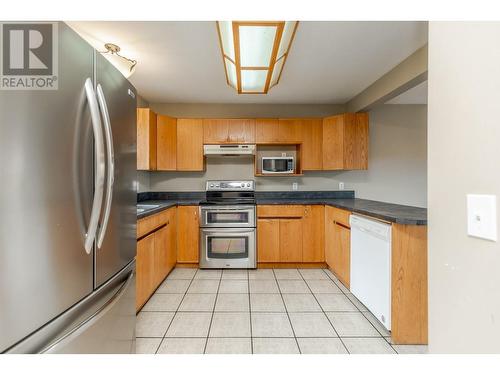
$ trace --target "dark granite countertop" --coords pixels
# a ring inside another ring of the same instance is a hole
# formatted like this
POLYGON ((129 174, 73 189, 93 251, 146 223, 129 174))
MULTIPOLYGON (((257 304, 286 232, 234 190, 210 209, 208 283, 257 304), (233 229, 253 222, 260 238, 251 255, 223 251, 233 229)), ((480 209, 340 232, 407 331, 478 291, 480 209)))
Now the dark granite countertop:
POLYGON ((423 208, 388 203, 370 200, 356 198, 348 199, 302 199, 257 199, 257 205, 284 204, 306 204, 310 205, 319 204, 329 205, 335 207, 348 210, 352 212, 361 214, 393 223, 411 225, 427 225, 427 209, 423 208))
POLYGON ((137 214, 137 218, 140 219, 160 212, 171 207, 177 206, 188 205, 199 205, 201 199, 178 199, 174 200, 170 199, 171 200, 146 200, 138 202, 141 204, 155 205, 159 205, 159 207, 152 209, 146 210, 142 212, 137 214))
MULTIPOLYGON (((256 200, 258 205, 284 204, 305 204, 312 205, 317 204, 324 205, 328 205, 348 210, 352 212, 395 223, 410 225, 427 225, 427 209, 423 208, 388 203, 364 199, 354 198, 354 192, 350 191, 308 192, 300 191, 302 192, 256 192, 256 200)), ((138 219, 157 213, 165 209, 178 205, 198 205, 204 198, 204 192, 193 192, 181 193, 178 192, 174 193, 140 193, 138 197, 138 202, 145 204, 159 204, 158 208, 145 211, 137 215, 138 219)))

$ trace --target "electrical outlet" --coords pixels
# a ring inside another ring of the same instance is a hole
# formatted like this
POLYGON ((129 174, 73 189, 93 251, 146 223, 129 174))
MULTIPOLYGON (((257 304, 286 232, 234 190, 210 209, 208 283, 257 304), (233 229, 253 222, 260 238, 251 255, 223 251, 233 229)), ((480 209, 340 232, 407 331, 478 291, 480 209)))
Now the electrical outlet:
POLYGON ((298 189, 298 184, 299 183, 295 182, 293 183, 292 184, 292 190, 297 191, 298 189))
POLYGON ((281 155, 282 157, 286 157, 286 155, 287 157, 286 152, 282 152, 281 155))
POLYGON ((344 182, 339 182, 339 186, 338 184, 339 190, 344 190, 345 184, 344 186, 344 182))

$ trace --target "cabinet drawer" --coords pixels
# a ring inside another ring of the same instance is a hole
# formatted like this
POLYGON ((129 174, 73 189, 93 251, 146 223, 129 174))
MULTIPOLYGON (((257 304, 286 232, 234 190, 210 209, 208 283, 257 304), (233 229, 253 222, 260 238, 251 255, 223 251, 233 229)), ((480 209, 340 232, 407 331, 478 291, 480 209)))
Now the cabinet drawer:
POLYGON ((137 238, 141 237, 148 233, 152 231, 159 226, 158 221, 159 217, 157 215, 153 215, 148 217, 141 219, 137 222, 137 238))
POLYGON ((261 206, 257 206, 257 216, 260 218, 281 218, 279 217, 288 218, 302 218, 304 215, 305 206, 299 205, 263 205, 261 206))
POLYGON ((167 223, 171 219, 173 212, 174 208, 169 208, 158 213, 147 217, 142 219, 139 219, 137 223, 137 238, 139 238, 161 226, 167 223))
POLYGON ((333 207, 327 206, 327 208, 330 212, 329 213, 329 218, 334 221, 350 228, 349 218, 351 214, 351 212, 349 211, 333 207))

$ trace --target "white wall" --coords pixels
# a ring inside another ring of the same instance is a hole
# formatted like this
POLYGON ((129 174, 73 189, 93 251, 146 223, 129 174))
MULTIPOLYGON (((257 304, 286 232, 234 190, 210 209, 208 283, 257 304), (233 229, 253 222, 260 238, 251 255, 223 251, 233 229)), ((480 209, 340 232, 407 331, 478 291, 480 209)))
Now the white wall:
MULTIPOLYGON (((340 181, 345 182, 345 189, 355 189, 357 197, 425 207, 427 198, 426 193, 426 106, 418 105, 384 105, 370 111, 370 132, 369 167, 368 171, 322 172, 308 172, 302 177, 253 177, 253 161, 249 159, 208 159, 206 172, 150 172, 150 191, 204 191, 204 182, 209 179, 256 179, 257 189, 261 191, 278 190, 291 190, 292 182, 299 182, 299 190, 336 190, 340 181)), ((176 116, 187 116, 186 112, 176 112, 176 116)), ((203 116, 197 110, 198 116, 203 116)))
POLYGON ((500 195, 500 124, 497 115, 500 109, 500 23, 431 22, 429 40, 429 96, 428 100, 429 142, 428 164, 429 196, 429 349, 435 353, 500 353, 500 243, 469 237, 466 232, 466 194, 472 193, 500 195))

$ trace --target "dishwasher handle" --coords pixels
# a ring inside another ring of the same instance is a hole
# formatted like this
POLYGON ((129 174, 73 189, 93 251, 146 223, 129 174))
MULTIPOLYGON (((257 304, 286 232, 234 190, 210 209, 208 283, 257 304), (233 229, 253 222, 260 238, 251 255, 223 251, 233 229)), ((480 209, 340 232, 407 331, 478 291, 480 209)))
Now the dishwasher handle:
POLYGON ((392 238, 392 229, 391 225, 375 220, 373 220, 355 215, 351 215, 350 220, 351 230, 356 230, 366 234, 367 235, 376 237, 387 242, 391 242, 392 238))

